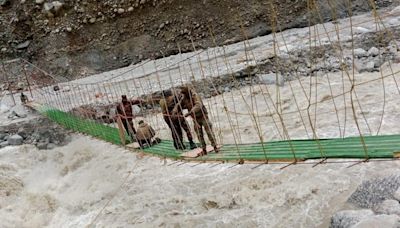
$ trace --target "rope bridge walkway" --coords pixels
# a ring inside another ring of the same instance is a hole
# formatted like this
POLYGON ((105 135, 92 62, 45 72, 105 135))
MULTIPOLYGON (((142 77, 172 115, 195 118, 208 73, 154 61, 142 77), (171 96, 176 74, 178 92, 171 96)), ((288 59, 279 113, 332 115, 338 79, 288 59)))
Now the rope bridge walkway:
MULTIPOLYGON (((252 162, 284 162, 303 161, 309 159, 350 158, 365 159, 364 147, 359 137, 348 137, 346 138, 325 139, 313 140, 304 140, 274 141, 266 143, 242 144, 238 145, 232 144, 223 145, 219 153, 211 153, 206 156, 195 158, 185 158, 186 160, 199 161, 210 161, 233 162, 247 161, 252 162), (296 156, 290 151, 295 150, 295 155, 296 156), (323 157, 321 154, 321 147, 323 152, 323 157)), ((122 145, 119 134, 118 129, 90 120, 79 118, 65 112, 49 108, 36 104, 30 104, 30 106, 61 125, 71 130, 87 134, 114 144, 122 145)), ((400 151, 400 135, 385 135, 381 136, 364 136, 364 142, 368 149, 368 159, 387 158, 387 159, 399 157, 400 151)), ((182 159, 182 151, 175 150, 171 140, 164 140, 158 144, 143 150, 146 153, 166 158, 177 159, 182 159)))
POLYGON ((149 60, 118 71, 72 81, 51 74, 23 59, 3 62, 0 71, 15 105, 21 90, 29 95, 30 106, 66 128, 87 134, 117 145, 123 145, 130 140, 127 135, 121 136, 121 124, 117 120, 115 107, 120 104, 122 95, 138 102, 131 105, 137 111, 128 117, 136 122, 142 119, 151 125, 162 140, 159 144, 143 149, 145 153, 166 158, 199 161, 244 162, 296 162, 311 159, 345 158, 368 159, 391 159, 400 156, 400 132, 398 111, 400 90, 399 83, 400 67, 399 42, 400 33, 399 24, 394 23, 400 14, 400 8, 379 12, 373 1, 369 1, 372 14, 353 16, 350 0, 346 5, 346 18, 339 21, 335 5, 330 5, 333 23, 325 23, 317 1, 310 1, 308 6, 311 13, 307 16, 309 27, 295 30, 295 35, 292 30, 281 31, 282 16, 278 16, 274 4, 269 5, 271 35, 248 40, 245 25, 238 19, 244 41, 228 46, 215 41, 213 28, 209 27, 209 36, 215 44, 214 48, 198 50, 193 42, 193 52, 155 60, 149 60), (215 137, 216 144, 222 145, 220 152, 196 158, 182 157, 182 151, 175 151, 171 134, 163 117, 171 116, 160 111, 160 100, 166 100, 165 92, 177 92, 181 85, 190 85, 203 100, 215 137))

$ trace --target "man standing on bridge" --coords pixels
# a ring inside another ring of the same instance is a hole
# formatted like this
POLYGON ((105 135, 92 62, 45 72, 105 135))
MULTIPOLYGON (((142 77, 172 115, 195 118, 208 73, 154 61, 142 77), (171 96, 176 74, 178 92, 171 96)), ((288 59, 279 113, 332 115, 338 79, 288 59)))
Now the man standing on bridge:
POLYGON ((218 153, 219 150, 217 146, 214 134, 212 130, 212 125, 208 118, 208 114, 207 110, 202 101, 200 97, 193 89, 188 86, 181 86, 181 93, 183 96, 175 106, 173 110, 173 115, 178 113, 179 108, 185 109, 189 110, 185 117, 191 116, 193 120, 194 124, 195 131, 200 142, 202 147, 202 151, 201 155, 207 155, 206 144, 204 137, 203 127, 206 132, 210 142, 213 147, 215 152, 218 153))
POLYGON ((133 117, 132 102, 128 100, 126 95, 122 95, 121 97, 122 99, 120 104, 118 104, 117 109, 117 113, 121 119, 123 125, 125 130, 134 142, 135 140, 136 131, 133 125, 133 117))
POLYGON ((174 142, 175 149, 187 149, 183 143, 183 134, 182 129, 185 131, 190 145, 190 149, 196 148, 196 144, 193 142, 193 138, 191 133, 190 128, 186 120, 183 116, 181 107, 178 107, 176 115, 172 115, 173 110, 176 104, 178 103, 179 99, 178 95, 173 91, 167 90, 169 91, 163 91, 163 97, 160 101, 160 105, 163 115, 165 121, 171 130, 172 137, 174 142))

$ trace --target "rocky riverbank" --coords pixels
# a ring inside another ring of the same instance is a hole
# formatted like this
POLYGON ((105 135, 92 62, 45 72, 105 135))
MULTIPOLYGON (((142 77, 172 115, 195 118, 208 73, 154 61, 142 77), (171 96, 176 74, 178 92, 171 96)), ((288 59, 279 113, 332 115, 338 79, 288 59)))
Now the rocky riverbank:
MULTIPOLYGON (((86 0, 60 1, 38 0, 33 1, 19 0, 0 0, 0 60, 4 60, 22 57, 51 73, 73 79, 129 65, 148 58, 152 59, 179 53, 193 51, 193 48, 205 48, 237 42, 246 38, 251 38, 268 34, 272 31, 271 15, 277 14, 279 30, 303 27, 349 16, 347 0, 332 1, 320 1, 312 9, 308 8, 306 0, 286 1, 276 0, 271 3, 267 0, 259 1, 253 0, 249 1, 231 0, 216 1, 146 0, 131 0, 127 1, 113 0, 102 1, 86 0)), ((356 0, 349 6, 354 16, 372 9, 368 1, 356 0)), ((398 1, 386 0, 375 1, 377 8, 398 4, 398 1)))
POLYGON ((400 223, 400 176, 395 174, 390 176, 377 178, 370 180, 364 181, 348 199, 349 206, 355 208, 351 210, 345 210, 336 212, 332 217, 330 227, 335 228, 354 227, 352 228, 371 227, 379 227, 392 228, 399 227, 400 223))

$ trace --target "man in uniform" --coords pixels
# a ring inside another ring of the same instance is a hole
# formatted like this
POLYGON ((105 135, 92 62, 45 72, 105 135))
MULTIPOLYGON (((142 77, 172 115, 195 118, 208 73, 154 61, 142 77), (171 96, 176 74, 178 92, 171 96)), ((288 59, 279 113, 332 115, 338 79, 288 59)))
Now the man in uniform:
POLYGON ((197 93, 195 93, 193 89, 186 86, 181 86, 181 93, 183 96, 175 106, 173 110, 173 114, 178 113, 179 107, 183 109, 187 109, 188 113, 184 117, 191 116, 195 127, 195 131, 200 142, 202 147, 202 155, 207 155, 206 145, 204 137, 203 127, 206 132, 210 142, 214 149, 217 154, 219 152, 216 142, 214 134, 212 130, 212 125, 208 117, 208 113, 206 107, 204 106, 200 97, 197 93))
POLYGON ((183 143, 183 136, 182 127, 184 131, 185 131, 190 144, 190 149, 193 149, 197 147, 195 143, 193 142, 193 138, 191 133, 190 128, 186 120, 183 116, 181 107, 177 107, 177 113, 174 115, 171 114, 176 104, 178 103, 179 99, 175 92, 168 91, 163 91, 163 97, 160 101, 160 104, 164 119, 167 124, 171 130, 172 137, 174 142, 174 147, 177 149, 187 149, 183 143))
POLYGON ((142 120, 140 120, 138 124, 139 124, 136 135, 136 138, 141 148, 143 148, 146 146, 144 145, 151 146, 160 142, 161 140, 157 138, 154 141, 153 138, 155 136, 155 132, 153 128, 147 123, 142 120))
POLYGON ((122 95, 121 97, 122 99, 120 104, 118 104, 117 109, 117 115, 118 113, 120 117, 123 124, 124 128, 133 141, 135 141, 135 139, 134 135, 136 135, 136 131, 133 125, 133 116, 132 103, 128 100, 126 95, 122 95))

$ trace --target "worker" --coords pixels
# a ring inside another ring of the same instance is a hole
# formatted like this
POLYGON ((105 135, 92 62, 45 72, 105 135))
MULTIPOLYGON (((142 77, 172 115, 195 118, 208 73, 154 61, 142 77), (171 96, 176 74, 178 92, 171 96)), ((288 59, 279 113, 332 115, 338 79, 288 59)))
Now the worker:
POLYGON ((143 148, 147 146, 151 146, 156 144, 160 142, 161 140, 157 138, 154 141, 153 138, 155 136, 155 132, 153 128, 148 124, 142 120, 141 120, 138 122, 139 126, 137 130, 136 137, 137 141, 139 144, 141 148, 143 148))
POLYGON ((131 137, 132 141, 136 141, 135 140, 136 131, 133 125, 133 116, 132 103, 128 100, 126 95, 122 95, 121 98, 122 99, 120 104, 117 105, 117 113, 121 119, 122 122, 125 130, 130 137, 131 137))
POLYGON ((190 149, 194 149, 198 146, 193 142, 193 137, 191 133, 190 128, 186 120, 183 116, 181 107, 178 107, 176 115, 172 115, 172 112, 179 99, 178 95, 173 91, 169 90, 167 91, 163 91, 163 96, 160 101, 160 105, 163 115, 164 119, 171 131, 172 136, 175 149, 182 150, 187 149, 183 142, 183 136, 182 127, 186 134, 189 141, 190 149))
POLYGON ((206 144, 204 138, 203 127, 206 132, 209 140, 214 148, 214 150, 217 154, 219 151, 216 142, 214 134, 212 130, 212 125, 208 117, 208 113, 206 108, 203 104, 201 98, 193 89, 188 86, 181 86, 181 94, 183 95, 175 106, 173 110, 173 115, 178 113, 179 108, 186 109, 189 111, 184 116, 186 117, 191 116, 193 120, 195 131, 200 142, 202 147, 202 153, 199 155, 207 155, 206 144))
POLYGON ((20 99, 22 104, 26 104, 28 101, 28 97, 22 92, 21 91, 20 99))

